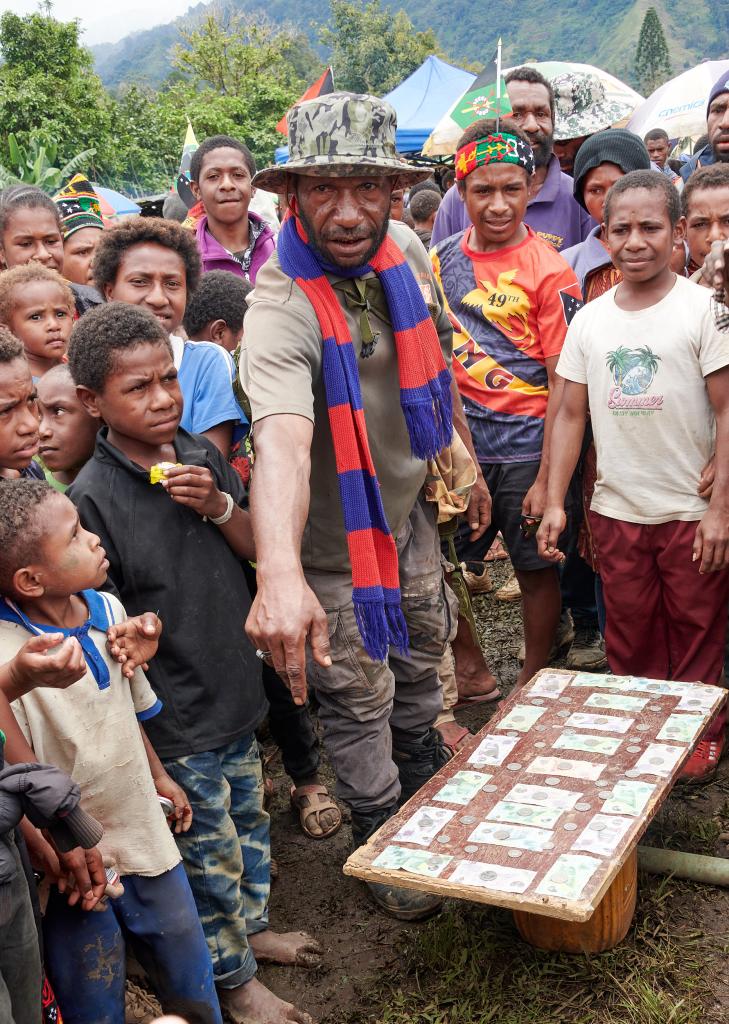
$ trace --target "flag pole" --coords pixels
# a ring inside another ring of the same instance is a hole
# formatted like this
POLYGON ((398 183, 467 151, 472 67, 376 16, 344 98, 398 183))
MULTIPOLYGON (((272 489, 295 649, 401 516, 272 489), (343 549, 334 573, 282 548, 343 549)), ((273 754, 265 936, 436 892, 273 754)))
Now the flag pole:
POLYGON ((499 37, 497 45, 496 58, 496 99, 497 103, 496 120, 496 131, 499 131, 501 100, 501 61, 502 41, 500 37, 499 37))

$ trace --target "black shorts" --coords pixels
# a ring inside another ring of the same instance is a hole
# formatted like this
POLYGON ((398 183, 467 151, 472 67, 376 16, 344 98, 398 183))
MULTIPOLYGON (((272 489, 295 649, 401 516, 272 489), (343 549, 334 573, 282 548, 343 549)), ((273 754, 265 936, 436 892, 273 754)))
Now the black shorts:
MULTIPOLYGON (((466 516, 461 520, 455 539, 456 550, 460 560, 483 560, 499 531, 502 535, 514 568, 523 571, 534 571, 546 568, 551 564, 538 557, 536 536, 525 538, 521 530, 522 508, 524 497, 535 481, 540 465, 539 461, 528 462, 479 464, 492 497, 492 517, 490 525, 482 537, 473 543, 469 539, 471 530, 466 516)), ((560 549, 566 543, 575 519, 575 513, 578 508, 576 488, 573 480, 566 499, 567 527, 560 539, 560 549)))

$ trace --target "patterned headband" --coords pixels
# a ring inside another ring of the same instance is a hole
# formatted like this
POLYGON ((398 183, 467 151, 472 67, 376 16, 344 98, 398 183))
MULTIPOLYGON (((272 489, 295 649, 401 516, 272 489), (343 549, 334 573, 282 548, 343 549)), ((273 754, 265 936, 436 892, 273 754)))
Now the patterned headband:
POLYGON ((496 163, 517 165, 523 167, 529 176, 533 175, 535 168, 534 156, 531 146, 515 135, 507 133, 498 133, 475 140, 461 147, 456 153, 455 166, 457 180, 462 180, 478 167, 496 163))

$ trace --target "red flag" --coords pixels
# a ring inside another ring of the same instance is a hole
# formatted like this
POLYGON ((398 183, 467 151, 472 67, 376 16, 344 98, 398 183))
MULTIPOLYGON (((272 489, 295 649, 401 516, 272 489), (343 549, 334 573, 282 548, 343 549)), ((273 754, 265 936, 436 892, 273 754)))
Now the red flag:
MULTIPOLYGON (((332 68, 328 67, 319 79, 297 100, 295 105, 303 101, 318 97, 334 91, 333 76, 332 68)), ((287 113, 281 119, 276 127, 279 132, 284 135, 288 134, 287 123, 287 113)))

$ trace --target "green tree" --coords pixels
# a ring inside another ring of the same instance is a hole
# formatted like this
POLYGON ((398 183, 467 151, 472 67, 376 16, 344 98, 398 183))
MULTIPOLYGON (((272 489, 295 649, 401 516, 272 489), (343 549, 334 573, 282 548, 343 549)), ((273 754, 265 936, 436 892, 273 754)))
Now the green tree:
POLYGON ((10 159, 10 167, 0 166, 0 188, 19 183, 35 184, 49 194, 53 194, 79 171, 85 172, 95 153, 93 149, 82 151, 61 167, 56 167, 57 147, 53 141, 44 140, 39 136, 34 137, 28 147, 21 146, 14 135, 10 132, 7 142, 10 159))
POLYGON ((331 50, 331 57, 337 88, 382 95, 392 89, 410 74, 431 54, 440 54, 440 47, 432 30, 417 33, 404 10, 394 13, 382 8, 380 0, 372 0, 362 3, 357 0, 330 0, 331 12, 331 27, 324 27, 320 34, 320 41, 331 50))
POLYGON ((649 95, 670 77, 671 69, 668 47, 662 25, 655 8, 649 7, 644 17, 639 36, 635 60, 635 75, 638 87, 645 95, 649 95))
MULTIPOLYGON (((79 26, 77 21, 61 23, 44 12, 21 17, 7 11, 0 19, 0 123, 3 127, 0 143, 0 163, 7 166, 11 163, 7 140, 11 132, 20 146, 29 146, 37 136, 57 147, 57 159, 64 163, 83 150, 96 149, 95 164, 101 164, 112 155, 113 145, 111 126, 114 105, 94 71, 91 54, 79 44, 79 26)), ((95 168, 93 164, 84 170, 93 175, 95 168)))

